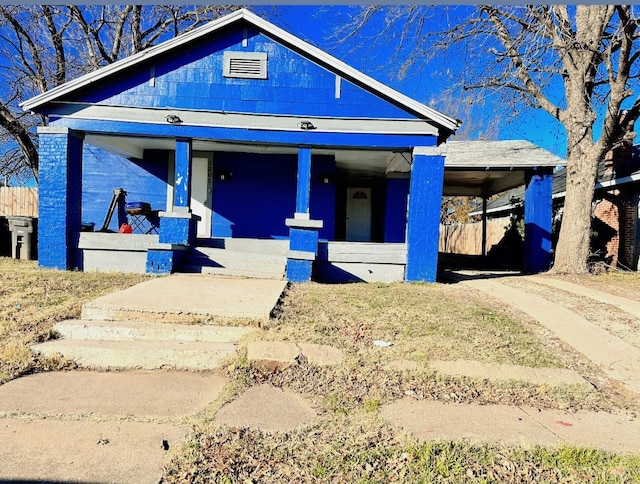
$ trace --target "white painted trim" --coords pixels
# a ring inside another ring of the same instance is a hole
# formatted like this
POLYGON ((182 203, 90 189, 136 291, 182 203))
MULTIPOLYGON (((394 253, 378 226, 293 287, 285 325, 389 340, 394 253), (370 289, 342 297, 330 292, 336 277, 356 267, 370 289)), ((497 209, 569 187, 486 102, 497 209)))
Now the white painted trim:
POLYGON ((287 227, 296 228, 321 229, 323 228, 323 220, 309 220, 290 218, 285 218, 285 224, 287 227))
POLYGON ((179 126, 216 127, 247 129, 256 129, 272 131, 300 131, 299 124, 301 120, 310 121, 316 128, 313 132, 337 133, 396 134, 438 136, 437 128, 423 121, 403 119, 340 118, 273 115, 212 111, 159 108, 140 108, 134 107, 93 105, 85 103, 55 103, 51 114, 63 118, 167 125, 166 115, 177 115, 182 121, 179 126))
POLYGON ((315 260, 316 256, 315 252, 296 250, 291 250, 287 251, 287 259, 304 260, 315 260))
POLYGON ((341 77, 337 75, 335 77, 335 97, 336 99, 340 99, 341 97, 341 77))
POLYGON ((372 93, 392 100, 404 108, 432 121, 446 129, 454 131, 459 127, 460 122, 408 97, 370 77, 316 47, 285 31, 245 9, 240 9, 192 31, 178 36, 155 46, 68 82, 19 104, 24 111, 32 111, 48 103, 140 63, 154 59, 171 50, 185 45, 211 33, 243 20, 259 30, 265 35, 300 53, 321 66, 372 93))
POLYGON ((297 220, 310 220, 310 214, 308 213, 295 212, 294 215, 294 219, 297 220))

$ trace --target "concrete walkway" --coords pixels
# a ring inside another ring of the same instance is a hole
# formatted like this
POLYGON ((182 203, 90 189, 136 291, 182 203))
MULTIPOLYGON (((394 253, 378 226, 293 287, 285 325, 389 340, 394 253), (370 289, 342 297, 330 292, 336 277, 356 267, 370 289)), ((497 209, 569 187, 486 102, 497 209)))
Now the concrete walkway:
POLYGON ((159 317, 163 320, 183 321, 206 320, 211 317, 268 319, 273 309, 286 286, 287 282, 280 280, 233 278, 195 274, 174 274, 167 277, 154 278, 126 289, 106 295, 84 305, 82 319, 137 320, 149 321, 159 317))
MULTIPOLYGON (((640 394, 640 350, 561 305, 552 302, 540 296, 506 285, 495 279, 470 279, 461 283, 480 291, 527 314, 551 331, 558 337, 598 365, 609 377, 622 383, 630 390, 640 394)), ((580 294, 590 298, 594 291, 586 289, 580 294)))
POLYGON ((0 482, 15 481, 130 483, 157 483, 162 475, 162 465, 168 450, 189 432, 188 418, 200 411, 217 398, 226 381, 218 375, 175 372, 101 372, 75 371, 37 374, 23 377, 0 386, 0 482))

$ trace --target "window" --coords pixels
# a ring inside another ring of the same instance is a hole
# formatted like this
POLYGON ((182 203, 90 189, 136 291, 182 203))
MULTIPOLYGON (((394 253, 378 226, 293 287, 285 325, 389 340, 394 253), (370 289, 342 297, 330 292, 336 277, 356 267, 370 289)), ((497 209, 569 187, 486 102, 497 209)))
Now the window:
POLYGON ((224 76, 232 78, 242 78, 267 79, 267 54, 258 52, 247 52, 225 51, 223 59, 224 61, 224 76))

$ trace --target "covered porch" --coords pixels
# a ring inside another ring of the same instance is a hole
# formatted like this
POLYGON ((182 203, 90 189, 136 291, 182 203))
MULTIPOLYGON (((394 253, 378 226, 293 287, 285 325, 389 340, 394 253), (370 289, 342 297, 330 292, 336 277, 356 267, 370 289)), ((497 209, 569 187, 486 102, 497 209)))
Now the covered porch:
MULTIPOLYGON (((243 240, 248 252, 270 254, 264 241, 277 241, 287 279, 294 281, 318 280, 332 282, 361 281, 435 281, 438 264, 437 239, 442 195, 473 195, 485 198, 526 182, 527 254, 524 267, 527 272, 538 272, 549 268, 551 216, 550 180, 552 169, 563 161, 527 142, 449 142, 439 146, 371 148, 231 143, 211 140, 117 136, 90 132, 80 136, 70 129, 65 134, 82 142, 77 149, 81 156, 81 212, 75 216, 80 227, 89 218, 99 221, 111 192, 103 185, 101 194, 91 187, 96 165, 95 150, 115 157, 126 167, 112 172, 112 182, 128 191, 131 197, 143 198, 161 213, 157 234, 77 233, 77 245, 67 252, 66 265, 87 270, 132 270, 159 274, 185 270, 197 270, 188 258, 200 247, 229 246, 224 240, 243 240)), ((59 133, 59 128, 43 128, 40 137, 59 133)), ((107 157, 97 156, 103 166, 107 157)), ((226 265, 212 261, 213 268, 226 265)), ((199 270, 208 271, 206 262, 199 270)))

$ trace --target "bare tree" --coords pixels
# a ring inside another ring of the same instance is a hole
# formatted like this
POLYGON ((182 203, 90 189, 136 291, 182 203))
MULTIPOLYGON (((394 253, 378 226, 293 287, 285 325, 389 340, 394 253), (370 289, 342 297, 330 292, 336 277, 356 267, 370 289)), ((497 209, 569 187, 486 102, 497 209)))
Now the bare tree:
POLYGON ((579 273, 587 271, 592 202, 598 163, 607 151, 623 140, 635 137, 632 126, 640 113, 640 97, 633 89, 639 77, 638 59, 640 55, 638 21, 640 7, 620 5, 489 6, 437 8, 415 5, 383 8, 372 6, 364 7, 351 27, 356 27, 376 16, 384 18, 385 39, 393 35, 408 55, 400 71, 400 75, 419 63, 428 63, 438 56, 448 55, 448 64, 459 80, 456 88, 464 90, 492 90, 502 97, 513 114, 522 106, 543 110, 560 122, 566 131, 567 151, 567 185, 564 216, 555 256, 554 271, 579 273), (624 103, 630 103, 625 116, 621 117, 624 103))
POLYGON ((3 59, 0 68, 0 142, 4 152, 0 154, 0 175, 22 178, 33 176, 38 177, 38 153, 34 127, 47 120, 22 112, 18 107, 18 103, 81 75, 145 49, 159 42, 195 28, 223 14, 240 7, 219 5, 207 6, 169 5, 144 6, 92 5, 87 6, 17 5, 0 5, 0 55, 3 59))

